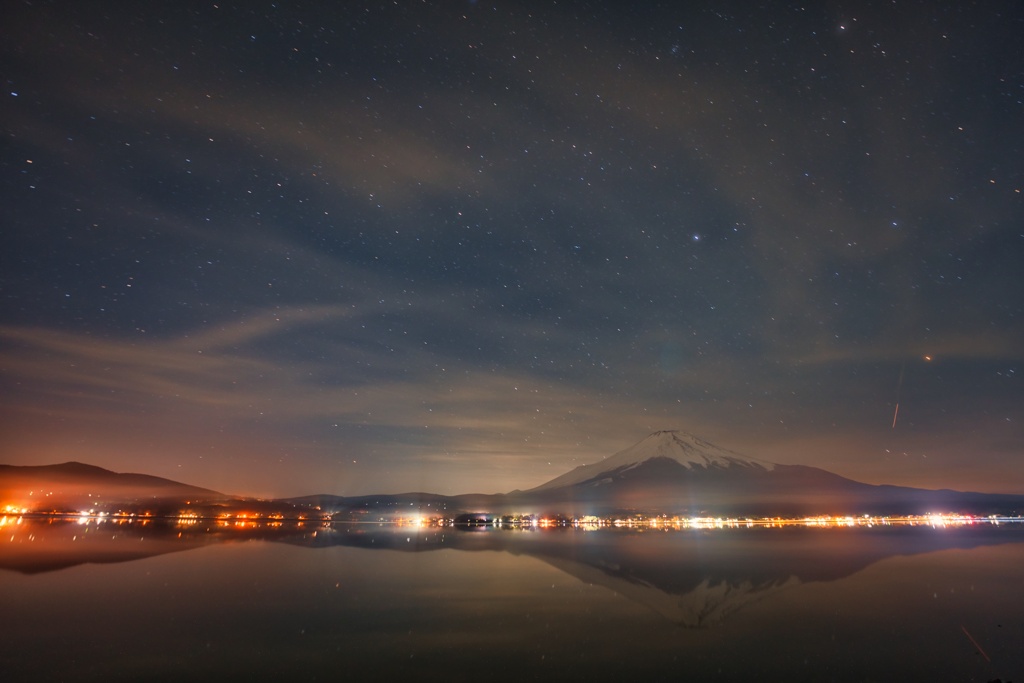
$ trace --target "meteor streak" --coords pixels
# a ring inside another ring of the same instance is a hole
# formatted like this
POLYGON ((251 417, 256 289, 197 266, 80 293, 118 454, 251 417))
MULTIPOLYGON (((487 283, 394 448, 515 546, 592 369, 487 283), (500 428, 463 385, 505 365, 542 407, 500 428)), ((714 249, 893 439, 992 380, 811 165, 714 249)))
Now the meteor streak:
POLYGON ((896 402, 892 424, 892 429, 895 429, 899 408, 900 395, 904 377, 905 367, 905 361, 901 366, 896 393, 896 402))
POLYGON ((969 640, 983 657, 989 662, 991 662, 990 658, 976 641, 967 630, 965 626, 961 624, 961 628, 969 640))

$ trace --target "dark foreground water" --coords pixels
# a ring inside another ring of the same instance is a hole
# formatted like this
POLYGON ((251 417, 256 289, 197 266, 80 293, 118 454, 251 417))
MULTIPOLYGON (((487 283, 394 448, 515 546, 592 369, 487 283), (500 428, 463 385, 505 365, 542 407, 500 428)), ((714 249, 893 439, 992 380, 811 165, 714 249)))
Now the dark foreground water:
POLYGON ((0 681, 234 680, 599 681, 1024 681, 1024 525, 953 528, 731 529, 706 531, 550 530, 540 531, 417 529, 368 526, 233 528, 29 522, 0 526, 0 681))

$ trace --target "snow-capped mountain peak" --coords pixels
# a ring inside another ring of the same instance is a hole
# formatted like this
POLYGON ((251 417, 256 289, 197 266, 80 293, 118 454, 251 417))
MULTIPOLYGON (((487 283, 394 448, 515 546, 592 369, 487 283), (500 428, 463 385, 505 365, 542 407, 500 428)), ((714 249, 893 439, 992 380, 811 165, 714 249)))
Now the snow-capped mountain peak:
POLYGON ((714 445, 687 432, 674 430, 666 430, 653 433, 633 446, 593 464, 583 465, 534 489, 539 490, 568 486, 585 481, 614 470, 624 471, 653 458, 669 458, 689 469, 728 468, 733 467, 756 468, 767 471, 774 469, 775 463, 747 457, 714 445))

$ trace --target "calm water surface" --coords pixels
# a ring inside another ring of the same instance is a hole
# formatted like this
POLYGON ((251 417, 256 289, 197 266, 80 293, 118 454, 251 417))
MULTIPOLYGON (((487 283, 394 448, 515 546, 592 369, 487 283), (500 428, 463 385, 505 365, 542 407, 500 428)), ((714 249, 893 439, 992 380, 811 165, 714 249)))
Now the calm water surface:
POLYGON ((703 531, 471 531, 361 526, 249 529, 30 522, 0 527, 0 676, 4 681, 173 680, 394 680, 589 680, 1024 681, 1024 525, 951 528, 778 529, 764 528, 703 531))

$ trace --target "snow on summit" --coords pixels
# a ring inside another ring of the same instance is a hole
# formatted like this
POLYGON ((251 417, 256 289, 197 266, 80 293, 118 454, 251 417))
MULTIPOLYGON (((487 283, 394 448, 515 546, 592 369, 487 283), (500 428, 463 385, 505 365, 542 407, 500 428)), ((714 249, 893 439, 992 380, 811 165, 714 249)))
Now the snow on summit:
POLYGON ((722 468, 737 467, 753 467, 764 470, 774 470, 774 463, 743 456, 705 441, 687 432, 674 430, 666 430, 653 433, 633 446, 593 464, 580 466, 532 490, 540 490, 567 486, 586 481, 609 471, 628 469, 653 458, 667 458, 675 461, 688 469, 717 467, 722 468))

